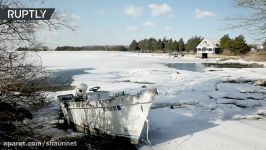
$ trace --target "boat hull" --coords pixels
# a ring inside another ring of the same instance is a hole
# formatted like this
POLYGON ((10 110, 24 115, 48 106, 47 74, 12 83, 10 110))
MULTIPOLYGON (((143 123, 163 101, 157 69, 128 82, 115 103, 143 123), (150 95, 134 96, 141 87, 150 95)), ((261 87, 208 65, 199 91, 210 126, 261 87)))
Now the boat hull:
MULTIPOLYGON (((83 101, 73 102, 74 101, 66 102, 60 102, 60 108, 67 123, 73 125, 77 131, 82 132, 98 133, 99 132, 106 134, 123 137, 130 139, 131 143, 137 144, 141 133, 151 105, 155 95, 156 95, 156 90, 148 90, 142 94, 138 95, 123 95, 112 98, 114 99, 96 100, 83 101)), ((97 92, 94 93, 97 94, 97 92)))

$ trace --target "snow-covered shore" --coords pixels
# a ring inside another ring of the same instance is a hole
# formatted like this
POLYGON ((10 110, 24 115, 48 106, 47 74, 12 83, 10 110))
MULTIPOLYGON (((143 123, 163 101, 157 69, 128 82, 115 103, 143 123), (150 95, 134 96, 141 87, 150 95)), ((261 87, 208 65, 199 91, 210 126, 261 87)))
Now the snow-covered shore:
MULTIPOLYGON (((159 93, 151 109, 148 117, 149 121, 149 137, 152 145, 152 149, 166 149, 170 150, 183 149, 200 149, 205 150, 222 149, 226 150, 231 149, 238 150, 249 149, 247 150, 256 149, 261 150, 266 149, 266 120, 262 117, 257 115, 257 111, 266 111, 266 88, 261 86, 255 86, 253 80, 262 79, 266 79, 266 68, 245 68, 241 69, 233 68, 208 68, 200 72, 195 72, 166 67, 170 63, 210 63, 217 62, 219 59, 207 59, 203 60, 190 57, 178 58, 169 58, 168 55, 156 54, 144 54, 121 52, 49 52, 39 52, 38 54, 42 59, 42 63, 47 69, 54 70, 61 70, 82 68, 87 74, 74 75, 72 85, 76 86, 82 83, 86 83, 89 87, 100 86, 102 90, 119 91, 137 91, 144 85, 148 87, 156 87, 159 93), (259 120, 253 119, 255 118, 262 118, 259 120)), ((151 149, 151 147, 141 144, 139 144, 138 149, 151 149)), ((228 60, 227 62, 232 62, 251 63, 243 60, 228 60)))

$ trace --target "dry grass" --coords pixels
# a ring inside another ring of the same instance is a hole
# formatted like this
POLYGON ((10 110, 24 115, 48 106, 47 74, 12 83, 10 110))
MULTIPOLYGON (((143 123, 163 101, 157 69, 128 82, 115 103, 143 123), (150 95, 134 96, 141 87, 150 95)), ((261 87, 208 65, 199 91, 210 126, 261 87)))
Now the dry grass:
POLYGON ((266 61, 266 52, 262 52, 256 53, 252 52, 254 53, 249 53, 241 56, 241 58, 246 60, 253 61, 260 61, 261 62, 262 61, 266 61))
MULTIPOLYGON (((234 56, 230 55, 232 56, 228 55, 217 54, 215 55, 208 55, 208 58, 221 58, 222 60, 233 59, 238 59, 241 57, 237 56, 234 56)), ((203 57, 199 54, 195 54, 197 55, 194 55, 194 57, 199 58, 203 57)))
POLYGON ((239 59, 240 57, 238 56, 234 56, 230 55, 232 56, 228 55, 224 55, 218 54, 220 55, 212 55, 208 57, 211 58, 216 58, 229 59, 239 59))

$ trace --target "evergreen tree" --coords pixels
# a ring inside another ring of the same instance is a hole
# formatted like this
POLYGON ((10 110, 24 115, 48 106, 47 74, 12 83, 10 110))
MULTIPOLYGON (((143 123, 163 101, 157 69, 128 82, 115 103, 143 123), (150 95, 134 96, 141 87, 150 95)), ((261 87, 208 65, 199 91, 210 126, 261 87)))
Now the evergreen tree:
POLYGON ((179 52, 179 43, 175 40, 172 45, 172 50, 175 51, 179 52))
POLYGON ((165 36, 162 41, 163 49, 162 49, 165 54, 166 48, 167 42, 168 42, 165 36))
POLYGON ((165 50, 169 52, 172 51, 172 47, 173 41, 171 38, 169 41, 168 39, 165 46, 165 50))
POLYGON ((150 41, 151 47, 151 51, 159 50, 158 49, 158 43, 156 39, 155 38, 151 38, 150 41))
POLYGON ((145 40, 140 40, 142 41, 139 41, 138 45, 141 51, 143 52, 144 49, 145 51, 145 40))
POLYGON ((179 45, 179 51, 184 51, 185 49, 185 45, 183 39, 184 38, 180 38, 178 43, 179 45))
POLYGON ((231 40, 228 34, 224 35, 220 40, 220 47, 221 51, 222 51, 229 48, 229 43, 231 40))
POLYGON ((198 37, 197 36, 190 38, 187 42, 186 46, 186 50, 187 52, 191 52, 195 53, 196 52, 196 48, 203 39, 202 37, 198 37))
POLYGON ((149 50, 147 51, 152 52, 152 38, 149 39, 145 42, 147 43, 146 46, 146 50, 149 50))
POLYGON ((139 50, 138 44, 136 40, 133 40, 130 45, 129 48, 129 50, 134 51, 139 50))
POLYGON ((229 49, 231 53, 235 55, 244 54, 250 51, 250 47, 247 44, 243 35, 241 35, 237 36, 233 41, 232 39, 229 43, 229 49))
POLYGON ((236 37, 235 38, 236 41, 240 41, 245 42, 245 37, 242 35, 240 35, 236 37))
POLYGON ((164 48, 164 47, 163 43, 161 39, 159 39, 158 42, 158 50, 163 50, 164 48))

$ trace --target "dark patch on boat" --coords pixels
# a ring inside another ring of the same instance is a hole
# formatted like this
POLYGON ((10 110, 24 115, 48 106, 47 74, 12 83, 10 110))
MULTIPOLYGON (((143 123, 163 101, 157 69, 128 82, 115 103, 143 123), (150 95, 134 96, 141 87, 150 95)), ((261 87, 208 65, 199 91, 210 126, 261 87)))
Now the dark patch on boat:
MULTIPOLYGON (((95 129, 95 132, 92 133, 88 130, 84 130, 83 135, 75 137, 70 138, 68 137, 64 137, 59 140, 62 141, 77 141, 77 146, 81 149, 101 150, 111 149, 114 150, 120 150, 125 149, 132 150, 136 150, 136 146, 135 145, 131 143, 130 139, 124 137, 114 136, 107 134, 103 133, 99 130, 95 129)), ((77 131, 76 128, 75 124, 71 122, 70 125, 65 124, 62 126, 57 126, 61 129, 66 130, 70 128, 75 130, 73 131, 77 131)))

